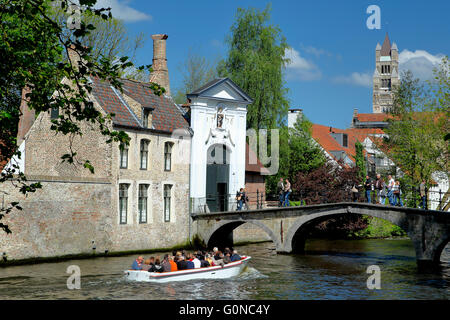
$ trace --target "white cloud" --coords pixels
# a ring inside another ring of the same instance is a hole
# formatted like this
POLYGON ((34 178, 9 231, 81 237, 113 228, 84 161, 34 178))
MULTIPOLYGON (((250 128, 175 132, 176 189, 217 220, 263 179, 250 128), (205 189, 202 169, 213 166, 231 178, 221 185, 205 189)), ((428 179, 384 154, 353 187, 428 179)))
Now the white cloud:
POLYGON ((349 84, 359 86, 368 87, 372 87, 372 74, 370 73, 365 73, 353 72, 352 74, 345 76, 339 76, 332 78, 332 82, 339 84, 349 84))
POLYGON ((422 80, 428 80, 433 78, 433 68, 438 67, 444 55, 442 54, 433 55, 424 50, 417 50, 413 52, 405 49, 399 54, 399 70, 402 71, 409 70, 413 73, 414 77, 418 78, 422 80))
POLYGON ((123 1, 115 0, 98 0, 95 6, 97 8, 106 8, 110 7, 112 16, 119 19, 123 20, 126 22, 135 22, 139 21, 152 20, 152 16, 143 12, 137 10, 133 8, 129 5, 131 1, 129 0, 121 0, 123 1))
POLYGON ((323 55, 325 56, 332 57, 333 55, 332 53, 325 50, 324 49, 316 48, 312 46, 304 46, 302 43, 301 45, 302 51, 304 51, 306 53, 314 55, 317 59, 318 58, 323 55))
POLYGON ((320 71, 316 65, 310 61, 302 57, 299 52, 292 48, 290 48, 285 50, 285 57, 291 61, 286 65, 287 73, 287 79, 296 80, 307 81, 311 81, 320 79, 322 75, 320 71))

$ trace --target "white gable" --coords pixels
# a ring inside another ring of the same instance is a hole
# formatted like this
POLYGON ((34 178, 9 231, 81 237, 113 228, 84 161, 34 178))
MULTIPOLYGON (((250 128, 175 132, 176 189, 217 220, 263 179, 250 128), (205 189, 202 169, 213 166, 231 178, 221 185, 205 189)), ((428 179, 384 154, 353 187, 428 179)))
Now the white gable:
POLYGON ((226 82, 222 82, 222 83, 216 86, 214 86, 202 93, 202 96, 206 96, 230 100, 237 100, 241 101, 245 99, 234 89, 228 84, 226 82))

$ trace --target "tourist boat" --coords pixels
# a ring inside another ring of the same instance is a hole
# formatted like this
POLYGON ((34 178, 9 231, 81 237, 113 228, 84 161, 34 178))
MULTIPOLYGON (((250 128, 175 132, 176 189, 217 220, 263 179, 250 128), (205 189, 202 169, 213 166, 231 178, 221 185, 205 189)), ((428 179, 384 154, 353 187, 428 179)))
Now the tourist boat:
POLYGON ((215 266, 167 272, 160 273, 137 270, 125 270, 124 272, 127 280, 142 282, 154 282, 161 283, 175 281, 184 281, 196 279, 223 279, 233 277, 239 275, 244 269, 251 258, 249 255, 240 260, 226 264, 223 266, 215 266))

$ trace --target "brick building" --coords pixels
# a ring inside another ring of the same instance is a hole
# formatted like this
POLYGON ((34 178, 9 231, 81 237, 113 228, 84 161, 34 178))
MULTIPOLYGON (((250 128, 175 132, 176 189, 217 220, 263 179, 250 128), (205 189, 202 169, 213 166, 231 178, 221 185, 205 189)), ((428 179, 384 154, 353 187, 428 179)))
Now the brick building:
MULTIPOLYGON (((115 113, 110 128, 125 131, 131 139, 129 146, 121 150, 118 143, 106 143, 99 130, 81 122, 83 136, 70 137, 55 133, 50 128, 52 119, 58 116, 59 110, 39 114, 35 121, 33 112, 23 105, 18 138, 23 155, 18 165, 30 181, 41 181, 43 188, 37 192, 24 197, 9 183, 1 184, 5 203, 19 201, 24 211, 10 213, 5 219, 13 233, 8 235, 0 232, 0 252, 5 252, 9 259, 19 259, 92 253, 93 247, 98 253, 163 248, 186 244, 189 236, 189 165, 191 132, 182 112, 169 95, 155 96, 146 83, 122 79, 123 93, 97 78, 91 78, 91 84, 93 88, 90 98, 95 108, 103 113, 115 113), (76 161, 72 164, 61 161, 61 156, 69 151, 69 145, 77 154, 76 159, 89 159, 95 170, 93 174, 76 161)), ((156 80, 163 84, 169 83, 165 55, 165 36, 155 35, 154 73, 159 74, 156 80)), ((13 158, 10 163, 18 160, 13 158)))

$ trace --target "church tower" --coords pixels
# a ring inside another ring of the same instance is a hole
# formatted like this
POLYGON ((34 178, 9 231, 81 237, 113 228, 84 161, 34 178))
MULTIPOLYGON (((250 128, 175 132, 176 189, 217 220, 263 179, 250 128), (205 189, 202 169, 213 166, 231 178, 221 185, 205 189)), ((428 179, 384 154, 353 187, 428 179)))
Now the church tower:
POLYGON ((382 46, 378 43, 376 47, 376 65, 373 77, 373 113, 385 113, 393 106, 393 88, 399 84, 398 63, 398 49, 395 43, 391 44, 387 32, 382 46))

